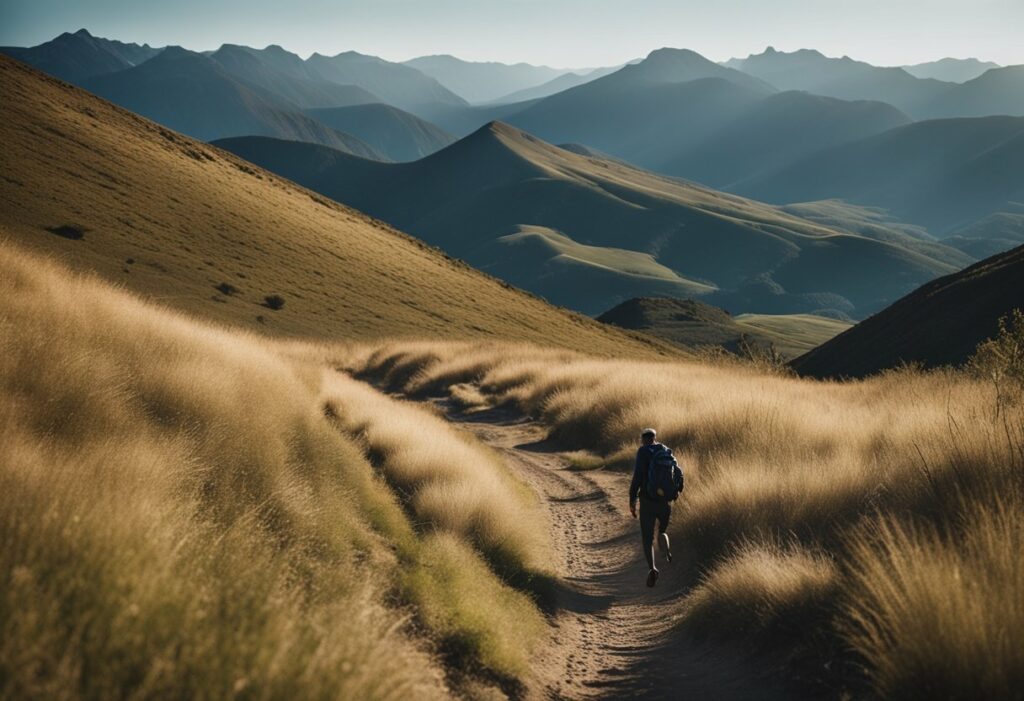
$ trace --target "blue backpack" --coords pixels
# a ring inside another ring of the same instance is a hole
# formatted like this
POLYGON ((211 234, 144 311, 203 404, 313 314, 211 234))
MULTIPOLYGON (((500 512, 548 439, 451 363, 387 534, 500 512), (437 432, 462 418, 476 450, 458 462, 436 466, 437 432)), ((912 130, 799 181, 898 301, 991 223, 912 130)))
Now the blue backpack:
POLYGON ((661 501, 674 501, 678 496, 683 484, 683 473, 669 448, 661 444, 657 444, 651 447, 651 454, 648 466, 646 485, 647 494, 650 498, 661 501))

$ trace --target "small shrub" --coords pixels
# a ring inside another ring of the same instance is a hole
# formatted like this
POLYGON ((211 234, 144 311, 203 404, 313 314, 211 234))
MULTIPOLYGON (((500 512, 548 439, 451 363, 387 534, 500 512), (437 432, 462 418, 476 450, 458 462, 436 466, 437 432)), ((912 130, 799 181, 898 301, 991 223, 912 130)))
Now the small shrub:
POLYGON ((275 311, 282 309, 285 305, 285 301, 283 297, 275 294, 276 295, 268 295, 264 297, 264 306, 275 311))
POLYGON ((222 282, 214 287, 222 294, 228 296, 232 296, 236 294, 240 291, 237 287, 227 282, 222 282))
POLYGON ((969 369, 975 374, 991 383, 996 393, 997 411, 1019 398, 1024 392, 1024 312, 1020 309, 1014 309, 1012 313, 1000 319, 998 331, 996 336, 979 344, 968 364, 969 369))
POLYGON ((46 227, 46 230, 53 234, 72 240, 82 240, 85 234, 88 230, 82 226, 65 224, 65 225, 46 227))

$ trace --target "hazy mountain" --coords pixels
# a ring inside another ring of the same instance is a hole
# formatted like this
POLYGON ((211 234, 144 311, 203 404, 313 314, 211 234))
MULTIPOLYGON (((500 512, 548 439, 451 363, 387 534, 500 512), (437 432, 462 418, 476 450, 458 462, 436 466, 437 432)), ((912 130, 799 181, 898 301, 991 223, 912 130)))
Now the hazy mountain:
POLYGON ((398 337, 511 339, 591 351, 649 354, 659 349, 624 332, 553 307, 443 256, 440 252, 358 212, 314 195, 223 151, 171 131, 5 57, 0 59, 0 173, 0 224, 6 242, 57 258, 77 271, 92 273, 160 303, 202 318, 271 335, 321 339, 398 337), (263 297, 277 294, 284 299, 283 309, 269 310, 263 297), (78 240, 50 233, 63 226, 82 233, 78 240))
POLYGON ((917 78, 901 68, 878 67, 846 57, 830 58, 814 50, 804 49, 790 53, 780 52, 768 47, 763 53, 749 56, 745 59, 731 59, 725 65, 758 77, 783 90, 802 90, 816 94, 848 100, 873 100, 886 102, 917 118, 927 116, 928 105, 952 86, 941 81, 917 78))
POLYGON ((998 64, 991 62, 983 62, 973 58, 964 59, 944 58, 940 60, 901 67, 913 76, 920 78, 930 78, 953 83, 962 83, 975 78, 992 68, 999 68, 998 64))
POLYGON ((403 63, 435 79, 446 88, 470 102, 477 103, 490 101, 513 92, 538 86, 568 72, 568 70, 520 63, 510 65, 496 62, 468 62, 449 55, 436 55, 415 58, 403 63))
POLYGON ((337 107, 381 102, 380 98, 360 87, 353 85, 343 85, 313 78, 302 59, 276 46, 271 46, 261 50, 241 46, 225 44, 208 57, 248 85, 264 89, 300 108, 337 107))
POLYGON ((548 97, 504 117, 510 123, 553 143, 582 143, 647 168, 657 168, 671 159, 701 144, 727 120, 754 107, 761 100, 772 92, 768 89, 752 89, 721 77, 696 79, 683 82, 659 82, 646 79, 633 71, 638 66, 627 66, 616 73, 548 97))
POLYGON ((748 344, 762 350, 773 348, 784 357, 791 358, 801 354, 822 343, 851 326, 849 322, 813 315, 742 315, 734 317, 724 310, 698 301, 651 297, 630 299, 598 316, 598 321, 633 330, 643 331, 688 348, 697 348, 717 346, 734 353, 740 353, 743 345, 748 344))
POLYGON ((916 250, 913 238, 897 245, 819 225, 762 204, 647 172, 619 163, 578 155, 553 146, 508 125, 490 124, 438 153, 411 164, 376 164, 315 146, 263 139, 235 139, 221 144, 245 158, 408 231, 481 268, 559 303, 594 314, 633 296, 689 296, 706 293, 732 311, 797 312, 831 309, 862 315, 875 310, 924 281, 957 268, 916 250))
POLYGON ((868 101, 847 101, 794 91, 771 95, 722 118, 722 124, 698 143, 657 166, 658 171, 693 179, 718 188, 729 188, 823 149, 885 131, 911 121, 908 116, 888 104, 868 101))
POLYGON ((977 117, 993 115, 1003 115, 1024 116, 1024 65, 1019 65, 993 69, 974 79, 952 87, 929 102, 927 106, 928 115, 934 117, 977 117))
POLYGON ((69 82, 78 83, 87 78, 126 69, 150 58, 161 51, 145 45, 131 44, 94 37, 85 28, 73 33, 64 33, 52 40, 31 48, 11 47, 1 47, 0 51, 36 67, 45 72, 69 82))
POLYGON ((903 126, 856 142, 830 149, 742 184, 735 190, 746 196, 778 203, 840 198, 853 203, 886 208, 897 218, 925 226, 935 234, 948 234, 989 215, 1011 208, 1024 200, 1024 117, 988 117, 925 121, 903 126))
POLYGON ((378 152, 354 137, 329 128, 304 114, 290 110, 270 93, 242 83, 211 58, 176 47, 168 47, 152 59, 126 70, 89 79, 82 86, 94 93, 148 118, 199 139, 208 140, 238 135, 257 134, 318 143, 370 158, 384 158, 378 152))
POLYGON ((692 52, 658 51, 639 64, 628 66, 612 74, 538 101, 500 118, 554 143, 579 143, 649 169, 721 188, 791 162, 821 149, 878 133, 911 119, 888 104, 864 101, 850 102, 793 91, 778 93, 761 82, 750 83, 741 73, 715 65, 692 52), (667 80, 674 75, 682 82, 667 80))
POLYGON ((389 62, 379 58, 350 51, 330 57, 315 53, 307 59, 306 64, 313 76, 319 79, 346 85, 356 85, 382 98, 384 102, 417 114, 424 108, 439 106, 459 107, 466 106, 466 101, 443 86, 436 80, 410 66, 389 62))
POLYGON ((584 72, 568 72, 539 85, 527 88, 503 95, 493 100, 493 102, 502 104, 517 103, 543 98, 592 81, 621 69, 621 65, 615 67, 599 68, 584 72))
POLYGON ((861 377, 906 363, 920 363, 927 367, 961 364, 973 354, 978 343, 995 335, 999 318, 1024 305, 1024 246, 980 262, 958 273, 930 282, 879 313, 794 361, 793 366, 800 374, 818 377, 861 377))
POLYGON ((354 106, 306 110, 306 114, 327 126, 357 137, 391 160, 400 162, 416 160, 435 152, 454 142, 456 138, 432 124, 411 114, 385 104, 368 104, 354 106))

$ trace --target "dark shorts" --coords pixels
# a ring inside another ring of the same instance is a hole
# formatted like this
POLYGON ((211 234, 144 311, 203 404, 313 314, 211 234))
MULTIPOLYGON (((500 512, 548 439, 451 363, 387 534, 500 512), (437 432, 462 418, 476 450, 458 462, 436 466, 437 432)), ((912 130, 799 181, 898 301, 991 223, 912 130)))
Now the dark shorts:
POLYGON ((668 527, 672 507, 670 502, 658 501, 640 495, 639 502, 639 518, 643 543, 647 546, 653 544, 655 524, 657 520, 658 533, 664 533, 668 527))

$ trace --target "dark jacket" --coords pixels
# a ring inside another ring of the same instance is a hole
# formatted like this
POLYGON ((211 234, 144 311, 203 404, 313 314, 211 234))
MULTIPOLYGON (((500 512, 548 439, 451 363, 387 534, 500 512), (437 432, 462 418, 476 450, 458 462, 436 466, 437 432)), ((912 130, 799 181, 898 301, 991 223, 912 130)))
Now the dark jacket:
MULTIPOLYGON (((635 461, 634 471, 630 487, 629 494, 630 503, 635 504, 638 496, 641 495, 647 498, 646 489, 646 483, 649 464, 655 448, 666 447, 660 443, 655 443, 648 446, 646 445, 642 446, 638 449, 635 461)), ((681 491, 682 485, 680 481, 679 487, 681 491)))

